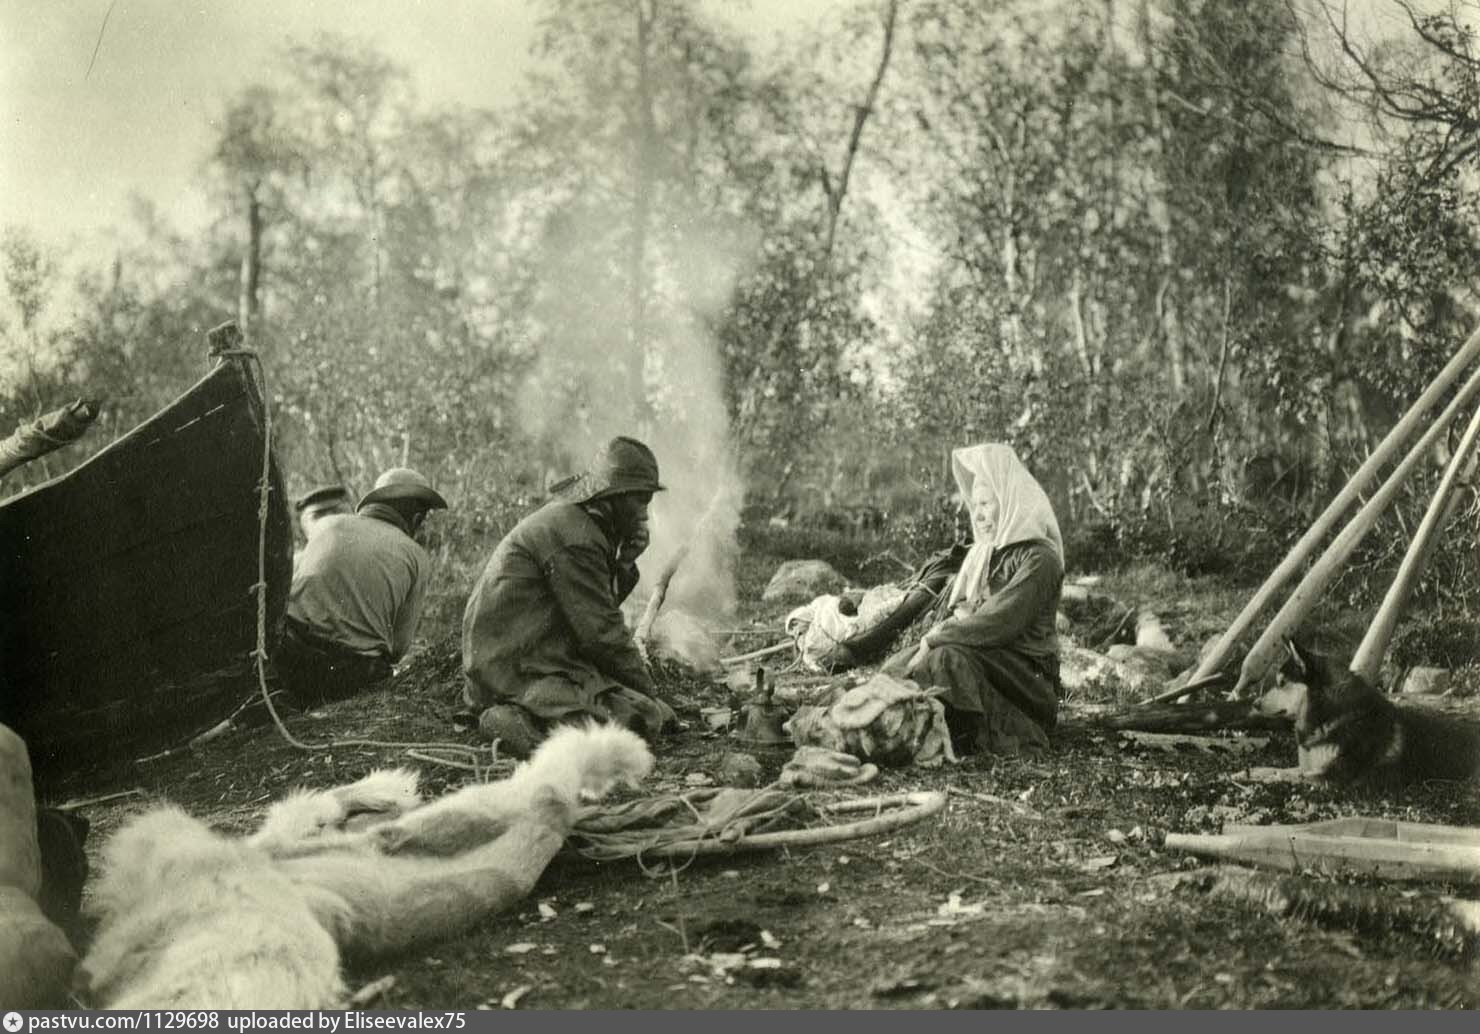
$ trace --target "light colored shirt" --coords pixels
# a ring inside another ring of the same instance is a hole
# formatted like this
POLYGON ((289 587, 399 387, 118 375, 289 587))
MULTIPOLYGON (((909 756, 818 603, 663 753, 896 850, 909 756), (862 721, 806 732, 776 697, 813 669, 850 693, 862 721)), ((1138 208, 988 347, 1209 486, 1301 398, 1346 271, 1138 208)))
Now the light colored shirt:
POLYGON ((359 653, 398 660, 408 651, 420 619, 430 561, 426 551, 402 530, 384 521, 363 515, 334 515, 320 521, 315 533, 296 559, 287 607, 288 616, 307 627, 313 635, 359 653))

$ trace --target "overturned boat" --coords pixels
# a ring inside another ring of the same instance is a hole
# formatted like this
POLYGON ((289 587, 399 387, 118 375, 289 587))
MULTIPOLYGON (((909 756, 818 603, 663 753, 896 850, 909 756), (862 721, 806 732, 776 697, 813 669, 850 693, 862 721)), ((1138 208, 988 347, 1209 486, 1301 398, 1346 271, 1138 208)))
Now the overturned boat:
POLYGON ((291 523, 279 469, 267 446, 262 395, 245 352, 228 355, 175 402, 74 469, 0 503, 0 720, 24 736, 38 774, 56 775, 106 759, 130 758, 170 745, 225 716, 256 685, 253 652, 257 647, 259 558, 266 588, 266 632, 269 650, 283 614, 291 573, 291 523), (268 463, 267 513, 259 514, 264 456, 268 463))

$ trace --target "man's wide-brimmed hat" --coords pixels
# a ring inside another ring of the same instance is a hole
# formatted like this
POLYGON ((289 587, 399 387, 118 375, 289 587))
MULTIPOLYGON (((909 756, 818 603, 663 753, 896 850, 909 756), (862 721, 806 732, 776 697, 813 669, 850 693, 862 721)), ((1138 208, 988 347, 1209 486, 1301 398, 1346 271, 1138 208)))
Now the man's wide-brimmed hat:
POLYGON ((587 471, 552 486, 551 495, 575 503, 586 503, 622 493, 663 491, 665 487, 659 480, 659 469, 655 455, 648 446, 634 438, 619 436, 608 441, 597 453, 587 471))
POLYGON ((360 500, 357 510, 371 503, 405 500, 415 500, 424 503, 428 509, 447 508, 448 504, 423 475, 410 468, 391 468, 378 477, 372 490, 360 500))
POLYGON ((295 509, 299 514, 311 508, 316 509, 329 505, 343 503, 347 504, 350 500, 350 492, 344 485, 325 485, 313 489, 303 494, 295 504, 295 509))

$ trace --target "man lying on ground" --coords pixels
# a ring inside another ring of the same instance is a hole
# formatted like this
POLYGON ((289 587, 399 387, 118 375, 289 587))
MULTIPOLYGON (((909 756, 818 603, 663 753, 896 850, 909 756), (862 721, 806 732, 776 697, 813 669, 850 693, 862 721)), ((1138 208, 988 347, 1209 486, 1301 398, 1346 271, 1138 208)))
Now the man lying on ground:
POLYGON ((649 543, 648 507, 654 493, 663 490, 655 457, 646 444, 620 436, 603 446, 588 472, 565 484, 548 503, 519 522, 499 543, 473 591, 463 620, 464 699, 479 716, 479 728, 486 737, 499 740, 501 751, 515 757, 527 756, 554 725, 592 718, 619 723, 650 739, 675 720, 674 711, 656 695, 652 677, 618 609, 638 581, 636 562, 649 543))

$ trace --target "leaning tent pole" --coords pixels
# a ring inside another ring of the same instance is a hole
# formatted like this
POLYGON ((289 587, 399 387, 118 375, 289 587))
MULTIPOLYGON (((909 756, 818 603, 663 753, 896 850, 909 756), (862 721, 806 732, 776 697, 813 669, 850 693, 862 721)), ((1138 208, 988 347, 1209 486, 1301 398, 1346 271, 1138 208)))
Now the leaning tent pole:
POLYGON ((1456 486, 1480 435, 1480 405, 1476 410, 1444 473, 1421 523, 1416 531, 1400 567, 1350 665, 1352 671, 1369 682, 1375 682, 1378 671, 1413 585, 1422 571, 1443 523, 1449 515, 1449 504, 1456 486))
POLYGON ((1476 368, 1456 395, 1372 497, 1350 521, 1313 565, 1250 650, 1242 666, 1235 693, 1264 676, 1289 635, 1297 628, 1361 540, 1386 510, 1404 483, 1443 433, 1458 411, 1480 392, 1480 367, 1476 368))
POLYGON ((1199 664, 1188 682, 1196 682, 1222 669, 1235 645, 1282 587, 1292 577, 1359 494, 1421 424, 1426 413, 1480 354, 1480 329, 1477 329, 1390 431, 1273 572, 1199 664))

